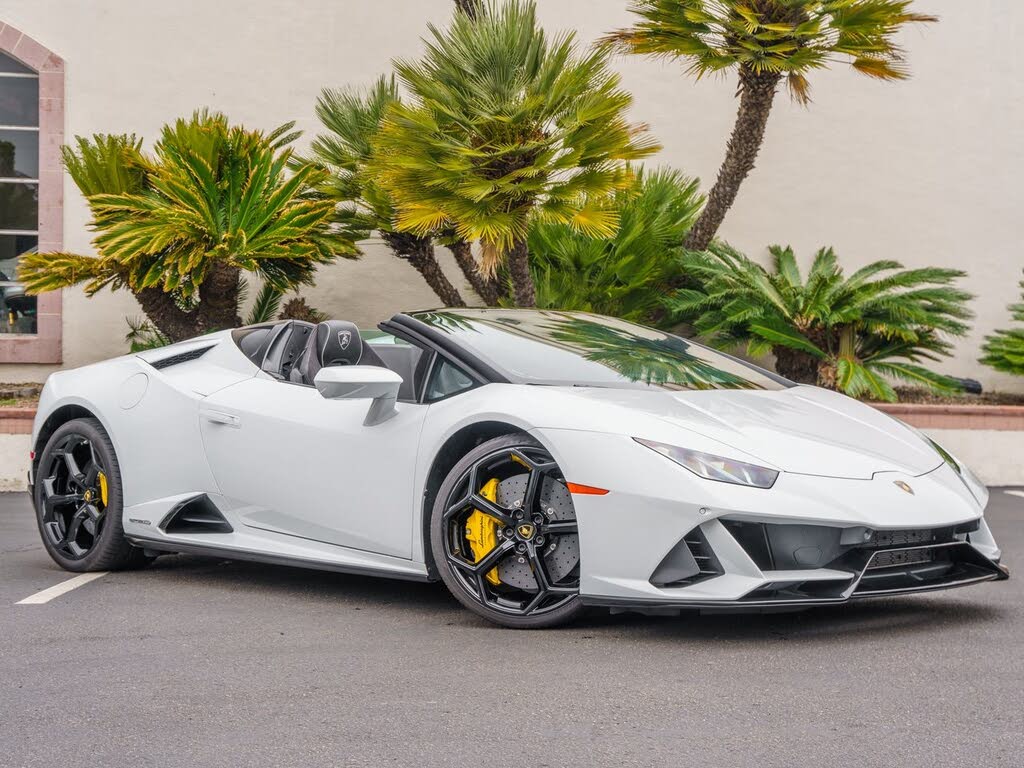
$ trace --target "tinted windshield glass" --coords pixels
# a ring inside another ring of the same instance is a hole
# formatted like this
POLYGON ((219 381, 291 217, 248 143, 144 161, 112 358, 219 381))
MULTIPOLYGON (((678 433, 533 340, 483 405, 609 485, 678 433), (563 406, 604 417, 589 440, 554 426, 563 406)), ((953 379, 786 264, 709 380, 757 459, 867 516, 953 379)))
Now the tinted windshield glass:
POLYGON ((615 387, 656 387, 678 390, 713 389, 781 389, 788 385, 785 380, 754 366, 673 335, 612 318, 569 312, 495 309, 427 312, 413 313, 412 317, 452 337, 454 341, 515 382, 526 383, 615 387))

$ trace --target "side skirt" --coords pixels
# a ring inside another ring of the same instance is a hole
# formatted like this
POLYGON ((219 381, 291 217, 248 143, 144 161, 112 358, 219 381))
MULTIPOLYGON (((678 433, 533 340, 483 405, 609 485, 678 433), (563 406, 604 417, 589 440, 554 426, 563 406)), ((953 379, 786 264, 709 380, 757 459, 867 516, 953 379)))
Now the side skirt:
POLYGON ((172 553, 214 557, 317 570, 395 579, 404 581, 425 582, 435 581, 426 574, 401 573, 388 570, 340 564, 276 555, 262 552, 197 543, 148 539, 140 537, 128 537, 129 542, 136 546, 153 552, 172 553))

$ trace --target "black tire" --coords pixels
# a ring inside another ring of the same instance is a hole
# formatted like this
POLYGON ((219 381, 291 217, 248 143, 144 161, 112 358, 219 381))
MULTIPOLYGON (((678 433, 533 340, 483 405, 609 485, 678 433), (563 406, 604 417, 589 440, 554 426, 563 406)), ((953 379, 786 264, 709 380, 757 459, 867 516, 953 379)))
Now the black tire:
POLYGON ((123 502, 121 474, 113 444, 98 420, 91 418, 81 418, 66 423, 57 429, 47 442, 40 457, 34 485, 34 505, 41 538, 49 555, 63 569, 75 572, 119 570, 143 566, 153 559, 125 539, 122 520, 123 502), (101 487, 105 478, 105 498, 101 487))
POLYGON ((468 609, 491 622, 511 628, 536 629, 561 625, 575 618, 584 609, 579 596, 578 532, 569 494, 555 462, 538 442, 525 433, 515 433, 489 440, 473 449, 455 465, 441 485, 431 512, 431 547, 437 571, 453 596, 468 609), (469 548, 466 519, 482 506, 486 507, 491 521, 500 513, 507 527, 498 526, 494 547, 478 557, 469 548), (521 488, 525 488, 519 508, 505 508, 478 496, 485 473, 487 478, 506 475, 521 488), (487 579, 498 579, 498 568, 518 567, 507 559, 515 558, 521 575, 528 572, 533 585, 519 589, 500 581, 496 586, 487 579), (552 555, 575 551, 575 565, 561 565, 573 569, 553 582, 550 567, 552 555), (542 487, 549 494, 557 491, 560 501, 559 519, 552 518, 555 509, 540 510, 542 487), (533 529, 526 538, 520 534, 519 527, 533 529), (505 466, 513 462, 529 469, 505 466), (557 554, 553 550, 564 545, 557 554))

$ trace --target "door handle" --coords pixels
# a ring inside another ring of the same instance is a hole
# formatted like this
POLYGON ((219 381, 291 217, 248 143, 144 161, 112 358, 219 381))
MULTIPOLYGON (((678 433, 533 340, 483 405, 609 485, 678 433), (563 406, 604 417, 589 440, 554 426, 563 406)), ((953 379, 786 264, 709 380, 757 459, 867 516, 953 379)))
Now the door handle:
POLYGON ((236 428, 241 427, 241 421, 239 417, 235 415, 219 411, 211 410, 204 410, 202 413, 203 417, 208 421, 215 424, 220 424, 236 428))

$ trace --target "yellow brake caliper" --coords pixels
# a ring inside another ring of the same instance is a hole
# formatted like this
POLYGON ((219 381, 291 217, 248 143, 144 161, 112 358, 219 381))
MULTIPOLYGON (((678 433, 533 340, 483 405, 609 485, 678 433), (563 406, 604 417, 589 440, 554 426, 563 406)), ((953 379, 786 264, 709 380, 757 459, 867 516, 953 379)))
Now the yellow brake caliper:
MULTIPOLYGON (((500 525, 500 521, 475 508, 466 521, 465 528, 465 534, 472 551, 474 562, 479 562, 497 546, 497 532, 500 525)), ((495 477, 486 483, 480 490, 480 496, 489 501, 496 503, 499 481, 495 477)), ((488 572, 485 577, 491 584, 496 585, 500 584, 497 567, 488 572)))
POLYGON ((108 503, 108 482, 105 473, 99 472, 98 477, 100 488, 100 495, 103 506, 106 507, 108 503))

